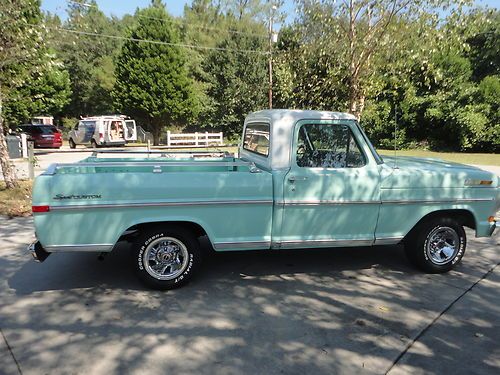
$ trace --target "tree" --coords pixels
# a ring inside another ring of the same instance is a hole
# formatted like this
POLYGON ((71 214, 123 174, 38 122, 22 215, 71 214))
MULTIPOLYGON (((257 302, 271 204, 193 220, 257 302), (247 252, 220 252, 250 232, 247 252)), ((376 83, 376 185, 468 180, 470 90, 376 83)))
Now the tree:
POLYGON ((64 107, 69 103, 71 95, 69 74, 64 68, 63 64, 55 59, 54 54, 45 52, 43 61, 38 70, 31 73, 22 85, 11 90, 9 101, 6 104, 4 113, 8 123, 15 126, 28 121, 35 115, 50 115, 55 116, 59 115, 64 107))
MULTIPOLYGON (((315 34, 309 35, 308 40, 303 40, 302 26, 292 25, 281 29, 275 53, 274 62, 275 102, 276 106, 284 108, 295 108, 329 110, 340 110, 347 107, 347 103, 345 99, 348 95, 346 80, 347 72, 340 55, 336 53, 327 53, 325 48, 324 41, 317 40, 315 34)), ((318 26, 316 30, 321 30, 322 26, 318 26)))
POLYGON ((2 17, 0 24, 0 162, 6 186, 9 189, 18 186, 13 166, 9 160, 5 137, 6 129, 4 120, 3 103, 8 100, 12 91, 23 84, 32 71, 36 70, 40 62, 39 55, 39 48, 42 44, 41 35, 42 31, 40 23, 41 19, 40 4, 38 0, 7 0, 0 3, 0 13, 2 17))
POLYGON ((436 150, 489 151, 498 151, 500 144, 500 128, 498 98, 500 91, 497 57, 494 53, 495 49, 494 43, 488 42, 498 11, 473 9, 466 12, 456 12, 439 21, 423 14, 417 19, 405 22, 400 28, 408 31, 393 39, 394 44, 398 46, 377 70, 376 79, 380 85, 377 96, 370 99, 362 118, 365 127, 374 141, 384 147, 392 147, 394 140, 394 111, 398 111, 398 145, 406 147, 419 147, 426 146, 436 150))
POLYGON ((199 103, 193 89, 193 81, 188 75, 185 55, 183 49, 177 45, 180 41, 178 32, 160 0, 153 0, 151 6, 136 12, 137 24, 130 32, 129 37, 135 39, 154 41, 154 43, 142 42, 131 40, 125 42, 116 61, 116 82, 113 94, 117 107, 126 113, 145 121, 153 132, 154 144, 158 146, 163 128, 167 125, 184 124, 194 117, 199 112, 199 103))
POLYGON ((485 77, 489 75, 500 75, 500 42, 500 10, 488 10, 480 11, 480 10, 469 15, 467 24, 468 29, 477 29, 469 35, 465 34, 466 41, 470 49, 466 51, 466 55, 472 63, 473 69, 473 76, 476 81, 480 81, 485 77))
POLYGON ((211 111, 207 111, 204 120, 208 126, 219 129, 229 136, 239 134, 245 117, 251 111, 266 108, 267 98, 267 58, 264 52, 265 41, 261 38, 250 35, 248 28, 248 34, 231 34, 221 41, 217 46, 220 50, 213 50, 208 56, 203 65, 204 69, 209 75, 209 87, 207 93, 212 100, 211 111))
MULTIPOLYGON (((296 25, 300 36, 299 42, 300 48, 304 47, 304 56, 313 50, 318 59, 326 60, 326 70, 320 73, 328 80, 332 75, 336 79, 342 79, 342 83, 347 87, 347 110, 360 118, 364 108, 366 97, 374 94, 377 87, 373 83, 374 74, 381 65, 394 50, 400 48, 393 42, 393 38, 406 31, 395 26, 398 20, 404 18, 410 20, 427 10, 431 11, 434 7, 448 2, 444 0, 347 0, 343 1, 329 0, 320 1, 300 0, 298 4, 299 19, 296 25)), ((316 84, 324 84, 326 80, 318 80, 316 84)))
POLYGON ((130 17, 126 17, 122 20, 107 17, 99 8, 95 0, 90 1, 74 1, 68 3, 68 19, 61 23, 57 16, 47 15, 46 20, 49 29, 48 43, 62 61, 69 74, 71 82, 71 100, 65 109, 66 113, 75 117, 86 115, 112 113, 114 109, 113 100, 111 93, 114 85, 114 67, 113 60, 119 52, 122 43, 121 39, 111 38, 122 36, 124 32, 124 26, 130 23, 130 17))
POLYGON ((200 96, 203 100, 203 111, 200 115, 200 123, 205 127, 223 131, 228 136, 239 134, 241 125, 246 114, 250 111, 265 107, 265 100, 267 93, 267 50, 268 34, 266 24, 269 16, 270 2, 261 0, 216 1, 211 0, 195 0, 184 9, 184 18, 181 24, 184 40, 189 44, 207 47, 211 49, 193 49, 188 52, 190 56, 190 69, 202 94, 200 96))

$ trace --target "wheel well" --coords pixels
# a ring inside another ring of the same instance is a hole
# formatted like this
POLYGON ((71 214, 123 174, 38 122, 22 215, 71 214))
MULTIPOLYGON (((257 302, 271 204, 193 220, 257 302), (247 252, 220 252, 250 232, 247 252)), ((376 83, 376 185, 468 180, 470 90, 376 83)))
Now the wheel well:
POLYGON ((120 238, 120 239, 124 239, 137 233, 146 228, 154 227, 159 226, 167 226, 171 225, 180 226, 188 230, 192 233, 197 237, 201 237, 207 235, 206 231, 198 224, 193 222, 185 221, 161 221, 159 222, 150 222, 137 224, 128 228, 120 238))
POLYGON ((432 212, 426 215, 419 220, 405 237, 406 238, 412 235, 418 226, 422 223, 432 219, 439 218, 443 217, 452 218, 458 221, 461 225, 472 229, 476 229, 476 224, 475 219, 473 215, 470 211, 463 209, 451 209, 449 210, 441 210, 432 212))

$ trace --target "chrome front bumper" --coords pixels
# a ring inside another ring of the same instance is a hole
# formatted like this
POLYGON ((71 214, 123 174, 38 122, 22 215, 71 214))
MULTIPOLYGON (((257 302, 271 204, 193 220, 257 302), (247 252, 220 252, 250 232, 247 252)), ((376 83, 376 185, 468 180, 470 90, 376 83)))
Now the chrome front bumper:
POLYGON ((42 246, 39 241, 35 241, 29 245, 27 250, 31 255, 35 261, 40 262, 44 262, 47 258, 51 253, 47 252, 42 246))

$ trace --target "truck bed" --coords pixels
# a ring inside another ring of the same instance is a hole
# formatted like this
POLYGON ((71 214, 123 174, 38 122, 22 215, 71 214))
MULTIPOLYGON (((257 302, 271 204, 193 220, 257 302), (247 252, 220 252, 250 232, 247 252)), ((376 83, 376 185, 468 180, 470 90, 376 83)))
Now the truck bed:
POLYGON ((215 249, 234 249, 231 244, 246 242, 257 243, 257 248, 269 247, 271 236, 271 226, 273 202, 272 177, 270 173, 258 169, 251 163, 231 157, 194 159, 150 158, 106 158, 90 157, 77 163, 53 165, 36 180, 33 191, 33 206, 48 207, 48 211, 36 214, 34 218, 38 237, 42 245, 50 252, 87 248, 91 251, 110 251, 123 233, 133 226, 148 222, 177 221, 195 223, 205 229, 215 249))

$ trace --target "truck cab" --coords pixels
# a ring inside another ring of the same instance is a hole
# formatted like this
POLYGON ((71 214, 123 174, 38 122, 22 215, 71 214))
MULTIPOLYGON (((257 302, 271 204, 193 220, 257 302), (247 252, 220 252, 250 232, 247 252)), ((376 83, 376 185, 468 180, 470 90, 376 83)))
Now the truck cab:
POLYGON ((274 212, 273 217, 273 247, 287 248, 304 247, 323 247, 353 245, 372 245, 375 239, 375 233, 380 201, 380 181, 382 160, 375 151, 365 140, 364 135, 354 116, 342 113, 309 111, 288 111, 272 110, 259 112, 249 115, 245 123, 240 155, 242 159, 254 162, 259 168, 272 173, 273 177, 274 212))

